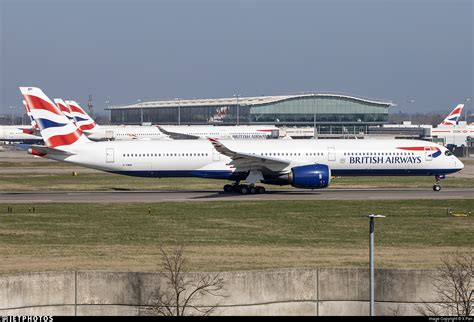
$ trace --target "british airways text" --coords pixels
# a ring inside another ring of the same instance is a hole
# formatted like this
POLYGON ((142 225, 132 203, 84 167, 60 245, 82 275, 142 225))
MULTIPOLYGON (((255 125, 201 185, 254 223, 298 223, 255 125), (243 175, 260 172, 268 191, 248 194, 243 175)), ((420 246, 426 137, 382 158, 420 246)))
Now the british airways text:
POLYGON ((349 164, 360 164, 364 163, 373 164, 386 164, 405 163, 418 164, 422 162, 422 158, 419 156, 390 156, 386 157, 378 156, 353 156, 349 157, 349 164))

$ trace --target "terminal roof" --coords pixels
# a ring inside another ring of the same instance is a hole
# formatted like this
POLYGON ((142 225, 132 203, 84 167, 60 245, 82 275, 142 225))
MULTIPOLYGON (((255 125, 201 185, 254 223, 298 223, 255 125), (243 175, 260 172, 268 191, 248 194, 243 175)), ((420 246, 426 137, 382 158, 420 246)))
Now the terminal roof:
POLYGON ((317 97, 329 97, 354 100, 372 104, 385 105, 388 107, 396 105, 389 101, 382 101, 341 94, 320 94, 313 93, 309 94, 288 95, 268 96, 246 97, 235 96, 228 98, 195 99, 184 99, 162 100, 144 101, 129 105, 113 106, 108 107, 107 109, 124 109, 149 108, 172 107, 180 107, 217 106, 215 107, 232 105, 247 106, 255 106, 278 102, 291 99, 317 97))

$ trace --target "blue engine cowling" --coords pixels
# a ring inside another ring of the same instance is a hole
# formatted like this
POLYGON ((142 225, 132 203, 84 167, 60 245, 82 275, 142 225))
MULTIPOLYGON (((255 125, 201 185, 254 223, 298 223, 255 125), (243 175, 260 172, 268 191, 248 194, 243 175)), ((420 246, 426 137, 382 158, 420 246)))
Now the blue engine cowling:
POLYGON ((313 164, 309 165, 299 166, 291 168, 291 172, 289 175, 289 182, 293 187, 309 189, 319 189, 328 187, 330 183, 331 171, 328 165, 322 164, 313 164))

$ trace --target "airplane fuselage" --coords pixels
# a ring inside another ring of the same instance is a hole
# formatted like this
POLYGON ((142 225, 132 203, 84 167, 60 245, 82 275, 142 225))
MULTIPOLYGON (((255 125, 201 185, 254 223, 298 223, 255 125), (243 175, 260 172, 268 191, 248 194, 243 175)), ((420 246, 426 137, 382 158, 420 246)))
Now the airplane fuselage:
POLYGON ((9 125, 5 126, 0 126, 0 141, 23 142, 37 142, 42 141, 42 137, 40 136, 26 133, 24 132, 28 130, 32 127, 24 125, 22 126, 9 125))
MULTIPOLYGON (((236 139, 256 139, 277 138, 279 133, 277 128, 272 126, 210 126, 162 126, 163 128, 172 132, 199 137, 205 139, 206 137, 236 139)), ((170 138, 161 132, 156 126, 108 126, 101 126, 85 132, 89 139, 96 141, 110 140, 121 141, 138 140, 142 139, 155 140, 170 138)))
POLYGON ((439 126, 431 130, 431 135, 439 138, 443 138, 446 145, 453 144, 459 146, 463 146, 467 145, 468 138, 474 138, 474 126, 459 125, 445 126, 439 125, 439 126))
MULTIPOLYGON (((443 175, 456 172, 463 168, 462 162, 450 153, 446 148, 431 142, 415 140, 368 140, 303 140, 299 141, 271 140, 220 140, 224 145, 234 151, 280 159, 289 161, 287 166, 279 168, 269 168, 274 175, 288 173, 293 166, 318 163, 328 165, 333 176, 352 176, 391 175, 406 176, 443 175)), ((237 180, 243 180, 252 168, 241 167, 236 171, 230 158, 217 152, 208 140, 204 140, 191 141, 169 141, 99 142, 82 144, 68 149, 75 154, 68 156, 45 156, 47 157, 105 171, 127 175, 149 177, 195 177, 237 180)))

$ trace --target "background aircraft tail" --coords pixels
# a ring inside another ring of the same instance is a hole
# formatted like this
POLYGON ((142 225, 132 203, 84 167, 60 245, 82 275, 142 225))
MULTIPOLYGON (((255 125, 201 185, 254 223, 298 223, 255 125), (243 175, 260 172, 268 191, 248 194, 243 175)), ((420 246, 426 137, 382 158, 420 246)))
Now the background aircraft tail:
POLYGON ((83 134, 81 130, 76 127, 47 96, 43 93, 41 89, 34 87, 20 87, 20 90, 29 108, 34 119, 39 127, 41 135, 47 147, 51 148, 64 147, 68 147, 83 143, 90 142, 88 138, 83 134))
POLYGON ((96 122, 81 108, 77 102, 69 100, 67 100, 66 103, 68 106, 73 117, 74 117, 76 125, 82 130, 80 131, 90 131, 98 128, 98 126, 96 122))
POLYGON ((71 122, 75 123, 75 120, 72 114, 68 105, 63 100, 59 98, 55 98, 54 101, 56 105, 61 111, 71 122))
POLYGON ((452 111, 441 123, 443 125, 456 125, 461 115, 464 105, 465 104, 458 104, 452 111))

